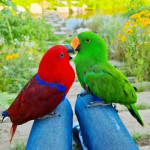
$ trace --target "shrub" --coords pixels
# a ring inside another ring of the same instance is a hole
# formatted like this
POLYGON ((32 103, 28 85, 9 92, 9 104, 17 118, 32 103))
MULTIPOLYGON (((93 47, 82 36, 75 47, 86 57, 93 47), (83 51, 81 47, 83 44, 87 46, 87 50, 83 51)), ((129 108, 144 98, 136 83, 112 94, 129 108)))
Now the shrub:
POLYGON ((0 26, 1 30, 0 32, 0 36, 5 38, 4 39, 6 44, 13 44, 14 41, 12 40, 16 39, 19 41, 24 41, 24 36, 30 37, 29 38, 29 40, 37 41, 37 42, 39 45, 38 50, 43 51, 45 51, 47 48, 47 41, 58 41, 59 37, 55 36, 50 25, 46 23, 46 21, 44 17, 40 18, 36 18, 32 17, 29 13, 21 13, 17 15, 15 12, 9 9, 2 9, 4 10, 0 11, 0 26))

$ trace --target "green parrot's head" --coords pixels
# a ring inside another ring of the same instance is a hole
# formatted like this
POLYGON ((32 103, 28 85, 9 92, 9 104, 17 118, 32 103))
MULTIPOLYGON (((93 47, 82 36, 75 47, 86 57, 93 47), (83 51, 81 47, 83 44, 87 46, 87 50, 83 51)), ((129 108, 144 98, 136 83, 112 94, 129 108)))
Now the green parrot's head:
POLYGON ((80 33, 72 40, 71 45, 77 52, 78 50, 78 53, 76 57, 77 60, 77 58, 79 59, 92 58, 97 60, 98 59, 99 61, 103 61, 104 62, 108 60, 107 57, 107 50, 105 41, 98 35, 97 34, 92 32, 86 31, 87 32, 82 32, 80 33))

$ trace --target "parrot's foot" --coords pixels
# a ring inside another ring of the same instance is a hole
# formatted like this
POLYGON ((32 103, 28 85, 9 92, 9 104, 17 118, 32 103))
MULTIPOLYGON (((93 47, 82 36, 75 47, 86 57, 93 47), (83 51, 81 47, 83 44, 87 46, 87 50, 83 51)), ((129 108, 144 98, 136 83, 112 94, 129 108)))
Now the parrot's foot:
POLYGON ((116 104, 112 104, 113 107, 118 114, 118 112, 116 104))
POLYGON ((0 118, 1 123, 3 123, 8 117, 3 116, 3 118, 0 118))
POLYGON ((77 97, 81 96, 82 97, 86 95, 91 94, 89 92, 85 91, 84 92, 77 95, 77 97))
POLYGON ((60 117, 61 115, 54 112, 52 112, 48 114, 44 117, 51 117, 49 118, 54 117, 60 117))
POLYGON ((98 106, 109 106, 113 104, 111 103, 107 104, 102 101, 92 101, 94 102, 90 102, 89 105, 85 106, 87 108, 98 106))
POLYGON ((41 118, 38 119, 43 119, 48 117, 49 118, 56 117, 60 117, 61 115, 54 112, 52 112, 48 114, 41 118))

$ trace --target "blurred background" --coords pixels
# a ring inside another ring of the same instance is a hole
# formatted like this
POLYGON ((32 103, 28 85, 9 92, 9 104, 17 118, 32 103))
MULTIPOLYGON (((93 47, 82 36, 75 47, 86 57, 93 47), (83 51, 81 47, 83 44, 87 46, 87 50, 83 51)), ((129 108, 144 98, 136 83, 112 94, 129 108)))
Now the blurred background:
MULTIPOLYGON (((85 31, 92 31, 97 33, 106 41, 108 52, 108 57, 111 63, 127 76, 130 81, 138 90, 138 102, 136 105, 139 110, 141 115, 147 126, 144 130, 137 125, 137 127, 132 126, 134 123, 127 125, 128 129, 130 128, 139 129, 136 131, 131 131, 133 137, 140 146, 146 146, 150 145, 150 124, 149 119, 150 115, 150 0, 103 0, 99 1, 93 0, 11 0, 0 0, 0 112, 9 107, 9 106, 22 88, 37 71, 38 65, 41 58, 48 48, 56 44, 70 44, 71 40, 80 32, 85 31)), ((9 138, 9 128, 4 129, 4 125, 0 125, 0 143, 5 145, 9 138)), ((74 106, 76 95, 70 94, 81 90, 77 77, 74 84, 74 85, 70 92, 68 98, 72 100, 72 106, 74 106)), ((17 141, 11 149, 16 149, 21 150, 25 148, 25 142, 19 141, 20 137, 18 132, 18 138, 16 134, 17 141)), ((120 112, 125 123, 130 122, 127 117, 125 108, 120 107, 120 112)), ((7 121, 6 122, 5 127, 10 126, 7 121)), ((73 61, 71 63, 74 68, 73 61)))

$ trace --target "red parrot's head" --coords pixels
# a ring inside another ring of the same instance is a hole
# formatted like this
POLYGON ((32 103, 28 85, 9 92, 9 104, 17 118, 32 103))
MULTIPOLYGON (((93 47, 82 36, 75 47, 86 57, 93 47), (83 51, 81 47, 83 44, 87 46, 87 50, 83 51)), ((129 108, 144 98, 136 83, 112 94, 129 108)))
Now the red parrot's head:
POLYGON ((41 79, 46 81, 47 82, 55 82, 60 83, 66 86, 67 91, 68 90, 72 84, 75 78, 75 73, 69 62, 70 58, 71 58, 68 53, 71 52, 75 53, 72 47, 68 45, 65 46, 61 45, 56 45, 47 50, 47 51, 42 58, 39 65, 38 74, 41 79))

